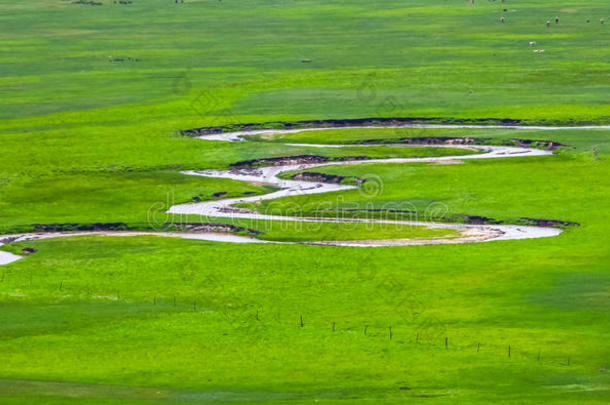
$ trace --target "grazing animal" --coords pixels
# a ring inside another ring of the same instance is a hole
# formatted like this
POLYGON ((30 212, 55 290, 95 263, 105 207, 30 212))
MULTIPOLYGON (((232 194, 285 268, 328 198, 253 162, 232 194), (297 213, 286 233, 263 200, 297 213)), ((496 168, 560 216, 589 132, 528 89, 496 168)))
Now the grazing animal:
POLYGON ((549 27, 551 26, 551 24, 550 20, 547 20, 546 22, 546 26, 549 27))
POLYGON ((530 47, 532 47, 536 45, 536 42, 534 41, 530 41, 529 44, 530 47))
POLYGON ((555 23, 558 24, 559 22, 559 17, 555 17, 555 23))
POLYGON ((505 18, 503 17, 502 16, 500 20, 502 24, 503 23, 505 22, 505 18))

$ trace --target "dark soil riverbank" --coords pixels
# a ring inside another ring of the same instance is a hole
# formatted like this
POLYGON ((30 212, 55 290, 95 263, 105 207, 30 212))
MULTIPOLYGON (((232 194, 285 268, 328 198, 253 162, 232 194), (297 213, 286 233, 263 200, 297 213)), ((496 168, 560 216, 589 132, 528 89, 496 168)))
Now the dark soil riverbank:
POLYGON ((431 117, 394 117, 392 118, 365 118, 343 119, 309 120, 296 121, 292 122, 274 121, 255 123, 236 124, 221 126, 202 127, 180 131, 181 135, 194 137, 219 133, 264 130, 282 130, 318 128, 365 127, 377 127, 415 125, 462 125, 467 126, 471 125, 484 126, 500 126, 509 128, 517 126, 526 127, 544 126, 551 127, 569 127, 607 125, 607 122, 566 120, 526 120, 507 118, 453 118, 431 117))

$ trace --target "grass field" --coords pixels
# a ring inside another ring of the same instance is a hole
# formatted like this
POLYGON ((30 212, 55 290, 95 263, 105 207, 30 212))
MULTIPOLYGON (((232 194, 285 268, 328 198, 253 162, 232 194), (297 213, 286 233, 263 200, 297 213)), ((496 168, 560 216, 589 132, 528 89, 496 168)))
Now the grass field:
MULTIPOLYGON (((303 214, 320 216, 315 207, 374 209, 390 205, 406 207, 425 219, 428 207, 443 206, 441 221, 472 214, 515 224, 525 218, 547 218, 579 223, 553 238, 471 244, 368 248, 329 247, 294 244, 230 244, 149 236, 129 237, 85 236, 8 244, 2 250, 36 249, 36 253, 0 269, 0 404, 313 403, 608 403, 610 399, 610 180, 610 130, 343 129, 259 137, 240 143, 206 141, 180 136, 179 130, 242 123, 380 117, 422 117, 448 119, 511 118, 529 124, 610 124, 610 8, 607 1, 533 0, 529 1, 395 0, 384 1, 256 0, 133 0, 130 4, 101 0, 99 6, 60 0, 0 1, 0 234, 32 229, 34 224, 116 222, 148 228, 151 210, 161 216, 173 204, 194 201, 268 193, 266 185, 183 175, 181 170, 222 169, 243 160, 304 154, 385 157, 457 155, 465 150, 358 146, 370 138, 389 143, 403 137, 466 136, 501 144, 514 138, 556 141, 565 144, 553 156, 465 161, 460 164, 366 164, 317 168, 321 173, 376 178, 382 187, 372 194, 355 190, 282 199, 255 205, 256 209, 288 213, 297 205, 303 214), (354 143, 343 150, 286 146, 290 143, 354 143)), ((209 218, 263 231, 261 238, 281 241, 456 236, 450 231, 323 224, 313 228, 293 223, 209 218)))

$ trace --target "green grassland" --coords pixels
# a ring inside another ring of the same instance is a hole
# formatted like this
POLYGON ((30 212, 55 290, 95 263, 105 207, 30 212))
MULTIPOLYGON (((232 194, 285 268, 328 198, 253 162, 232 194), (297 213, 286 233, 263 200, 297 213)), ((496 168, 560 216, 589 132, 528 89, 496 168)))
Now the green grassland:
MULTIPOLYGON (((129 5, 100 0, 100 7, 60 0, 0 1, 0 233, 29 229, 32 224, 120 222, 146 227, 151 209, 160 214, 171 204, 212 198, 221 191, 230 197, 270 192, 265 185, 181 175, 181 169, 224 169, 241 160, 304 154, 387 157, 456 154, 464 150, 358 147, 363 140, 426 136, 474 136, 499 145, 514 138, 552 140, 565 144, 554 156, 466 161, 461 164, 366 164, 315 169, 326 173, 378 179, 383 188, 373 193, 356 190, 278 200, 256 208, 288 213, 297 203, 303 214, 318 214, 315 207, 353 208, 407 207, 425 219, 428 207, 443 207, 434 220, 461 214, 485 216, 510 223, 526 217, 579 222, 556 238, 457 245, 363 248, 271 244, 241 245, 149 236, 129 237, 84 236, 7 245, 4 250, 37 249, 36 253, 0 269, 0 404, 306 403, 607 403, 610 399, 610 271, 610 165, 610 130, 561 131, 377 129, 304 132, 235 143, 206 141, 180 136, 179 130, 240 123, 377 117, 512 118, 531 124, 610 123, 610 10, 607 1, 530 1, 392 0, 383 1, 256 0, 133 0, 129 5), (344 150, 286 146, 285 142, 356 144, 344 150), (561 23, 544 26, 557 15, 561 23)), ((234 220, 234 224, 264 231, 260 237, 279 241, 438 236, 435 231, 327 224, 314 228, 293 223, 234 220)))
MULTIPOLYGON (((505 144, 514 139, 554 140, 565 145, 557 150, 553 156, 501 159, 464 160, 461 164, 441 165, 437 163, 386 164, 360 164, 352 166, 326 166, 315 170, 329 174, 374 179, 381 184, 380 192, 362 194, 362 190, 353 190, 341 193, 340 198, 327 195, 307 195, 259 202, 248 206, 263 212, 272 209, 275 213, 298 205, 303 215, 316 216, 318 207, 328 210, 345 208, 356 209, 379 209, 383 207, 403 208, 416 211, 423 217, 431 204, 442 203, 447 209, 447 219, 452 214, 475 214, 514 223, 517 218, 522 217, 556 219, 602 225, 605 211, 594 208, 601 204, 609 191, 604 176, 610 169, 604 157, 610 153, 610 130, 585 131, 579 130, 552 131, 510 130, 443 130, 417 129, 416 136, 467 136, 493 144, 505 144), (598 214, 603 216, 586 221, 587 217, 598 214), (468 190, 459 193, 456 189, 468 190)), ((396 138, 396 129, 331 130, 318 132, 318 142, 339 140, 344 143, 357 142, 363 138, 391 142, 396 138)), ((317 134, 310 132, 281 135, 289 142, 309 140, 317 134)), ((398 132, 401 139, 406 134, 398 132)))

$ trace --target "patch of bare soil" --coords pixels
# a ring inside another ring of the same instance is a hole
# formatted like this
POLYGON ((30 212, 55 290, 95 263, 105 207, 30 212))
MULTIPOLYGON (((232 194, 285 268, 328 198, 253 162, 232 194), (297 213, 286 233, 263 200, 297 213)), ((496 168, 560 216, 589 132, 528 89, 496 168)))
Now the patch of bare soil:
POLYGON ((371 158, 364 156, 350 156, 330 158, 317 155, 298 155, 294 156, 285 156, 281 157, 256 159, 241 161, 231 164, 230 167, 234 169, 249 169, 261 167, 276 166, 285 166, 305 164, 316 164, 329 162, 346 161, 366 160, 371 158))
POLYGON ((480 141, 476 139, 468 137, 409 137, 407 138, 400 138, 400 142, 405 144, 434 145, 475 145, 480 141))
MULTIPOLYGON (((49 233, 88 232, 108 232, 131 231, 145 231, 149 229, 145 228, 137 227, 132 227, 124 223, 100 223, 88 224, 66 223, 60 224, 35 224, 33 232, 42 234, 49 233)), ((246 233, 255 235, 261 233, 258 230, 240 227, 231 224, 217 223, 190 223, 174 224, 168 223, 161 226, 165 231, 177 231, 193 233, 246 233)), ((9 236, 0 240, 0 244, 10 243, 20 238, 18 237, 9 236)))
POLYGON ((223 207, 219 209, 219 212, 226 213, 246 214, 252 214, 255 212, 253 211, 248 209, 231 206, 227 206, 229 207, 223 207))
POLYGON ((21 253, 25 256, 35 253, 37 250, 33 248, 27 247, 25 248, 23 248, 21 253))
POLYGON ((429 165, 449 165, 464 164, 464 161, 462 160, 438 160, 440 161, 435 161, 428 164, 429 165))
POLYGON ((522 147, 528 147, 540 149, 553 150, 557 149, 557 148, 565 145, 558 142, 545 140, 537 140, 517 139, 513 139, 516 145, 522 147))
POLYGON ((430 118, 416 117, 398 117, 396 118, 368 118, 356 119, 324 120, 310 120, 291 122, 275 122, 253 123, 242 124, 227 126, 204 127, 181 131, 181 134, 185 136, 199 136, 226 132, 245 131, 251 131, 265 129, 281 129, 285 130, 294 129, 319 128, 328 127, 377 126, 393 126, 427 124, 452 125, 490 125, 513 126, 522 124, 522 120, 512 119, 489 118, 475 119, 430 118))
POLYGON ((490 229, 469 228, 461 231, 461 235, 455 238, 415 239, 366 240, 357 240, 308 242, 307 244, 317 245, 338 246, 372 247, 393 246, 411 246, 437 244, 452 244, 463 243, 482 242, 496 238, 503 234, 502 230, 490 229))
POLYGON ((519 220, 523 221, 524 225, 532 226, 561 228, 568 227, 579 227, 580 225, 579 223, 575 222, 566 221, 550 219, 546 219, 532 218, 523 217, 519 220))
MULTIPOLYGON (((372 139, 367 139, 360 142, 362 144, 397 143, 415 145, 441 145, 445 146, 492 145, 494 139, 487 137, 476 138, 468 137, 445 137, 441 136, 437 137, 429 136, 431 137, 411 137, 401 138, 394 140, 372 139)), ((548 150, 555 150, 560 147, 565 145, 558 142, 545 140, 513 139, 507 142, 503 142, 503 146, 515 146, 527 148, 534 148, 548 150)))
POLYGON ((60 232, 83 231, 121 231, 126 230, 130 227, 125 223, 120 222, 116 223, 94 223, 90 224, 74 223, 36 224, 33 225, 35 232, 60 232))
POLYGON ((359 185, 363 184, 366 180, 355 176, 347 176, 331 175, 322 173, 314 172, 302 172, 292 175, 291 178, 293 180, 315 182, 327 183, 336 184, 342 184, 343 181, 347 179, 353 179, 355 184, 359 185))
POLYGON ((11 243, 16 240, 20 238, 19 237, 13 236, 9 237, 0 238, 0 245, 7 244, 11 243))
POLYGON ((70 4, 77 4, 95 6, 101 6, 104 4, 101 2, 90 1, 80 0, 76 0, 78 1, 74 1, 70 4))
POLYGON ((246 228, 241 227, 230 224, 218 223, 186 223, 182 224, 174 225, 173 226, 176 230, 184 232, 193 233, 241 233, 245 232, 254 235, 262 233, 259 231, 254 229, 246 228))
POLYGON ((455 214, 454 217, 456 219, 460 222, 467 223, 465 224, 483 225, 494 224, 492 225, 502 224, 502 222, 494 219, 482 216, 469 215, 463 214, 455 214))

